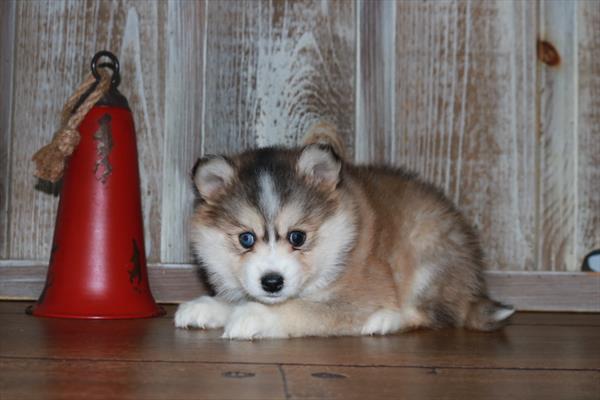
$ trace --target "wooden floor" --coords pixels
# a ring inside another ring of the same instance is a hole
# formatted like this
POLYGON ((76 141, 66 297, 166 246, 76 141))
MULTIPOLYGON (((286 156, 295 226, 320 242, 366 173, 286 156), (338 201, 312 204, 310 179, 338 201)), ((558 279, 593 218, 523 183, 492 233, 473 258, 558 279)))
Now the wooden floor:
POLYGON ((219 331, 175 330, 172 324, 173 306, 166 317, 145 320, 91 321, 36 318, 24 314, 27 302, 0 302, 0 399, 170 399, 290 399, 301 398, 378 399, 600 399, 600 314, 519 313, 509 326, 501 332, 482 333, 459 330, 422 331, 386 337, 274 340, 247 342, 221 340, 219 331))

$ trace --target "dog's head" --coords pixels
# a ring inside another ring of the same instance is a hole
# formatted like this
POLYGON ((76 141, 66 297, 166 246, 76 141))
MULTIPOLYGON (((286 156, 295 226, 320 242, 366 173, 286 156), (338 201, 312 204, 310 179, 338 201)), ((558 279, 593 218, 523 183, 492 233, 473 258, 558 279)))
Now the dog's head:
POLYGON ((355 210, 343 190, 343 162, 333 146, 322 140, 310 142, 300 149, 265 148, 246 152, 232 157, 208 157, 198 161, 193 172, 193 179, 200 200, 191 221, 191 237, 193 250, 204 267, 217 292, 232 300, 248 297, 266 303, 278 303, 294 297, 306 296, 325 288, 339 275, 348 252, 354 245, 356 234, 355 210))

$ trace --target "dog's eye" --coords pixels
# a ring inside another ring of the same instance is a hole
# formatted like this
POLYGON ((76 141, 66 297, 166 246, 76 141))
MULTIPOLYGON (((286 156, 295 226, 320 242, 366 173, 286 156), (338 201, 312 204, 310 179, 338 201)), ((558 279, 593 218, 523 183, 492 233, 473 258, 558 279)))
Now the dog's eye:
POLYGON ((297 247, 299 247, 303 245, 306 239, 306 235, 304 232, 300 231, 291 231, 288 236, 288 240, 292 246, 297 247))
POLYGON ((239 241, 242 246, 247 249, 251 248, 254 245, 255 241, 255 236, 253 233, 249 232, 244 232, 239 235, 239 241))

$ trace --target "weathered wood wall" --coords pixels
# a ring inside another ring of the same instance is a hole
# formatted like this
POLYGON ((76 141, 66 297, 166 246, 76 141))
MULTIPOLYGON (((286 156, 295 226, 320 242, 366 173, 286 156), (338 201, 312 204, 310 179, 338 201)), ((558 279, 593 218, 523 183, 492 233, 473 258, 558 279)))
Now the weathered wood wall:
POLYGON ((49 256, 57 198, 33 179, 31 154, 52 136, 62 103, 81 80, 95 51, 108 48, 120 56, 123 79, 121 89, 132 105, 138 134, 148 260, 169 270, 190 262, 185 223, 193 200, 187 176, 195 158, 205 153, 231 152, 256 146, 297 143, 309 125, 323 117, 337 124, 357 162, 384 162, 408 166, 442 187, 481 231, 492 271, 578 271, 585 253, 600 246, 600 7, 596 1, 470 1, 304 0, 272 1, 91 1, 6 1, 0 2, 0 261, 0 279, 14 279, 16 265, 42 265, 49 256))

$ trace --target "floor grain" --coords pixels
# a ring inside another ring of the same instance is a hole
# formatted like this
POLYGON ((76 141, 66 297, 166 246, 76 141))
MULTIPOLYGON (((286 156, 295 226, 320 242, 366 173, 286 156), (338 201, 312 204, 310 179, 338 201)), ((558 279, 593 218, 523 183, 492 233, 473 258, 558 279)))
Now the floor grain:
POLYGON ((95 321, 36 318, 23 314, 28 302, 0 302, 0 399, 49 398, 157 398, 174 399, 197 398, 254 398, 259 399, 282 398, 467 398, 556 399, 560 398, 597 399, 600 392, 600 314, 518 313, 505 330, 492 333, 483 333, 458 330, 420 331, 385 337, 310 338, 285 340, 233 341, 219 339, 221 331, 177 330, 172 325, 173 306, 167 306, 168 314, 162 318, 135 320, 95 321))
POLYGON ((371 398, 388 399, 496 399, 500 400, 513 399, 597 399, 600 392, 600 372, 517 370, 501 370, 426 368, 394 368, 318 367, 290 366, 285 368, 286 378, 291 398, 306 399, 324 398, 329 399, 367 399, 371 398))
POLYGON ((204 399, 281 399, 285 394, 277 366, 223 364, 140 362, 20 359, 0 359, 2 399, 39 399, 43 397, 55 399, 75 398, 88 400, 95 399, 196 399, 200 397, 204 399))

